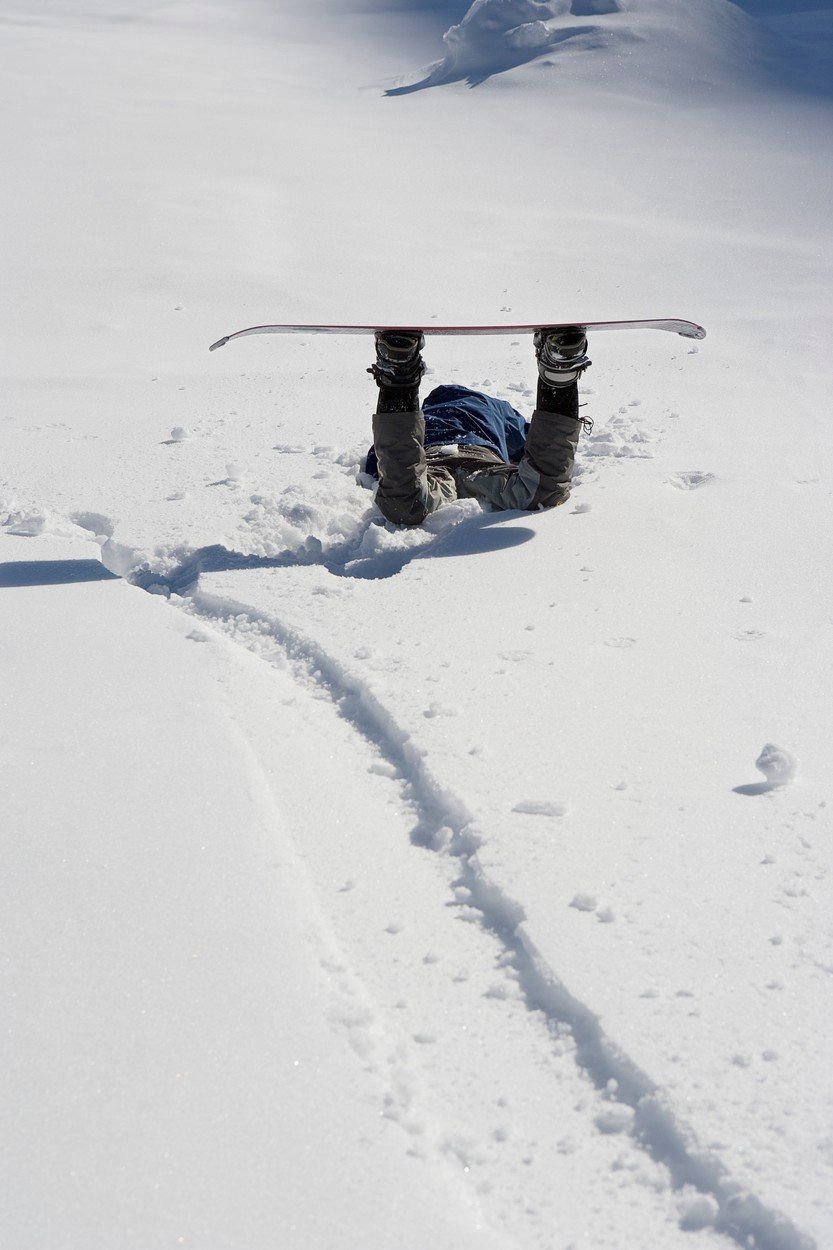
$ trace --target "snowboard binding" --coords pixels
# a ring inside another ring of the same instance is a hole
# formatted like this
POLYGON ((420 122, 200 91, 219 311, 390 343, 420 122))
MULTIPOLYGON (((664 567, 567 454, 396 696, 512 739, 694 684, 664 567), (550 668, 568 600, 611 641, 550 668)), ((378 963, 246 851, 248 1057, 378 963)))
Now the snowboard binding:
POLYGON ((377 413, 410 412, 419 408, 419 385, 426 368, 421 353, 425 341, 424 334, 418 330, 383 330, 375 332, 376 360, 368 369, 379 387, 377 413))
POLYGON ((419 331, 378 331, 375 335, 376 361, 366 370, 372 374, 379 387, 411 389, 418 387, 425 370, 421 352, 425 342, 424 334, 419 331))
POLYGON ((554 388, 571 385, 591 363, 587 355, 587 338, 585 328, 581 326, 570 326, 555 329, 541 328, 535 331, 533 339, 540 380, 547 386, 554 388))

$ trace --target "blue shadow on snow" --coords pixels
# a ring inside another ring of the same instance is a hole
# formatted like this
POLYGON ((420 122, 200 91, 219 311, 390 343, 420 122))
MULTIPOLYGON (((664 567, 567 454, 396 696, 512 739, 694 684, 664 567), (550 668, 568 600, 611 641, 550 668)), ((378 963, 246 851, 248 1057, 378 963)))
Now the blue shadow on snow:
POLYGON ((535 531, 525 527, 502 528, 502 522, 529 515, 517 511, 484 514, 461 523, 426 547, 378 553, 367 557, 355 556, 353 546, 335 548, 327 552, 289 551, 270 557, 242 554, 218 544, 198 549, 185 558, 176 570, 163 576, 150 570, 137 570, 130 578, 133 583, 143 588, 162 587, 175 594, 185 594, 195 585, 201 575, 220 572, 307 567, 324 567, 332 576, 368 580, 381 580, 396 576, 411 561, 474 556, 493 553, 514 548, 535 537, 535 531))
POLYGON ((119 580, 117 575, 108 570, 100 561, 93 559, 67 559, 69 560, 25 561, 9 562, 0 564, 0 588, 57 585, 108 580, 119 580))

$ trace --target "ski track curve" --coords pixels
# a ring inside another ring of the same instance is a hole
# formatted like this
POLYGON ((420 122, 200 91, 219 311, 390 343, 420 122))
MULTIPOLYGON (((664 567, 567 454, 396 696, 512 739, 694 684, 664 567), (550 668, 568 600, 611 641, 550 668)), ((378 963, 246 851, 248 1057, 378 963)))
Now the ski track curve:
POLYGON ((703 1148, 648 1074, 606 1036, 597 1016, 570 990, 542 956, 526 926, 523 906, 504 892, 483 868, 478 855, 483 840, 466 800, 440 784, 406 730, 358 676, 325 651, 315 640, 252 606, 203 591, 197 583, 186 597, 172 596, 172 602, 190 614, 212 624, 267 663, 289 664, 333 704, 338 713, 378 754, 400 779, 417 820, 411 834, 412 843, 453 859, 455 871, 454 903, 470 908, 484 928, 502 948, 502 958, 516 969, 518 986, 528 1011, 542 1016, 553 1037, 573 1036, 575 1060, 597 1091, 615 1088, 617 1103, 632 1111, 631 1137, 655 1161, 667 1169, 673 1189, 695 1191, 718 1205, 711 1227, 745 1247, 760 1250, 815 1250, 816 1242, 780 1213, 765 1206, 754 1194, 731 1178, 721 1160, 703 1148))

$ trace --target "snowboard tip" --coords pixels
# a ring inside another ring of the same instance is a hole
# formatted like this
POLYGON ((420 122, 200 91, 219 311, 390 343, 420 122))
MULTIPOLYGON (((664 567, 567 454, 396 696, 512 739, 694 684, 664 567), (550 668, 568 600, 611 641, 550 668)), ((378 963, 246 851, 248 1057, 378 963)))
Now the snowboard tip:
POLYGON ((229 336, 225 336, 214 343, 209 347, 209 351, 212 352, 221 347, 225 345, 229 340, 229 336))

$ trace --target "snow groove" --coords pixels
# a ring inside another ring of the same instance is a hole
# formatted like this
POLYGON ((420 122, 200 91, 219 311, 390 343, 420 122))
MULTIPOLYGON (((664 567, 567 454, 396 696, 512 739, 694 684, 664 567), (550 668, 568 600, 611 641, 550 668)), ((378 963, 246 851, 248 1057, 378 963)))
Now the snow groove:
POLYGON ((274 617, 247 605, 202 591, 197 584, 187 597, 173 600, 191 614, 221 625, 236 641, 268 662, 275 660, 261 645, 265 638, 330 699, 340 714, 400 775, 418 820, 411 833, 412 843, 452 857, 458 865, 454 896, 459 907, 467 907, 502 946, 505 959, 514 965, 527 1010, 542 1014, 551 1033, 560 1039, 568 1029, 574 1040, 576 1061, 598 1090, 614 1090, 617 1104, 630 1110, 632 1138, 657 1162, 665 1166, 675 1189, 692 1188, 718 1205, 713 1227, 739 1244, 765 1250, 814 1250, 816 1243, 781 1214, 770 1209, 730 1177, 721 1161, 700 1146, 692 1130, 681 1121, 651 1078, 605 1034, 598 1017, 571 992, 539 952, 526 928, 523 906, 506 894, 485 872, 477 854, 483 841, 467 803, 438 781, 408 733, 362 680, 310 638, 274 617))

